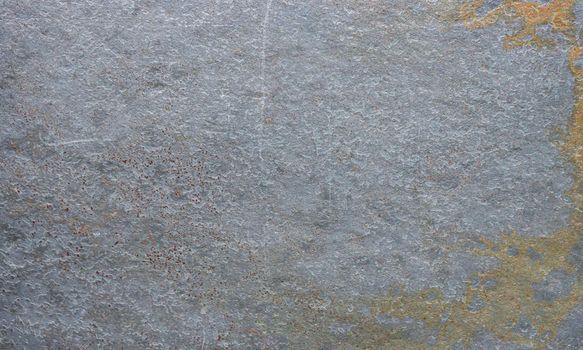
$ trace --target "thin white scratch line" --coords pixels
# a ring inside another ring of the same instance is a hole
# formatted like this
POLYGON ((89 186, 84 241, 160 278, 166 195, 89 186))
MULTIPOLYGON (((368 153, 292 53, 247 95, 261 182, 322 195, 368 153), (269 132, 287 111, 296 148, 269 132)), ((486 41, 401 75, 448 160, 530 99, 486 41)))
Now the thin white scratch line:
POLYGON ((45 145, 52 146, 64 146, 74 144, 82 143, 101 142, 109 142, 112 140, 108 139, 80 139, 76 140, 66 141, 54 143, 48 143, 45 145))
POLYGON ((261 53, 260 71, 261 87, 260 110, 260 115, 259 126, 258 128, 262 134, 259 141, 259 150, 258 154, 259 158, 263 161, 262 153, 263 149, 263 136, 264 124, 266 120, 265 112, 267 96, 267 89, 265 69, 266 63, 266 53, 268 41, 268 30, 272 0, 268 0, 266 3, 264 17, 262 22, 261 53))
POLYGON ((266 4, 265 12, 264 17, 262 24, 262 47, 261 56, 260 75, 262 83, 262 87, 260 105, 260 115, 262 119, 261 122, 262 124, 265 117, 265 110, 267 95, 267 88, 265 80, 266 53, 268 41, 267 35, 267 31, 269 23, 270 9, 271 11, 272 0, 268 0, 266 4))

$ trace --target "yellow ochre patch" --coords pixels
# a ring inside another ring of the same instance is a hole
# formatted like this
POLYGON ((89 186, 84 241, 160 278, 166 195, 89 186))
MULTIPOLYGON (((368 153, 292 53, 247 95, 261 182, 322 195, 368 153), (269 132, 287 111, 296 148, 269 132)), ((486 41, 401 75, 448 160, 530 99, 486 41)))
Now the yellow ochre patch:
MULTIPOLYGON (((545 347, 556 335, 559 324, 577 305, 583 302, 583 279, 580 273, 568 295, 555 301, 535 300, 533 285, 541 282, 553 271, 576 272, 568 257, 583 236, 583 68, 578 67, 576 62, 583 53, 583 47, 576 42, 573 8, 576 0, 554 0, 544 4, 532 2, 514 1, 505 1, 499 6, 489 11, 481 18, 476 13, 484 4, 484 0, 477 0, 461 6, 460 17, 470 29, 484 28, 494 24, 502 17, 521 21, 522 27, 517 33, 507 35, 504 40, 505 49, 529 45, 539 47, 552 45, 552 41, 540 37, 537 33, 537 26, 550 25, 553 31, 563 34, 571 47, 568 56, 568 63, 574 78, 574 106, 566 137, 561 146, 562 153, 570 159, 575 167, 574 184, 569 194, 575 206, 569 226, 546 237, 534 238, 525 238, 515 232, 503 236, 498 242, 482 239, 485 247, 472 252, 476 255, 494 257, 500 262, 496 269, 476 275, 479 283, 467 283, 467 294, 462 302, 448 302, 438 290, 424 291, 416 294, 398 293, 377 301, 373 308, 377 314, 386 313, 398 318, 410 318, 422 320, 427 327, 440 329, 436 348, 449 348, 459 340, 467 347, 479 331, 489 331, 501 340, 540 349, 545 347), (527 317, 537 335, 528 337, 515 332, 513 328, 521 317, 527 317), (478 310, 471 310, 470 305, 476 297, 484 303, 478 310), (488 286, 488 281, 495 281, 495 286, 488 286), (536 260, 529 252, 537 254, 536 260)), ((416 347, 411 343, 409 348, 416 347)))

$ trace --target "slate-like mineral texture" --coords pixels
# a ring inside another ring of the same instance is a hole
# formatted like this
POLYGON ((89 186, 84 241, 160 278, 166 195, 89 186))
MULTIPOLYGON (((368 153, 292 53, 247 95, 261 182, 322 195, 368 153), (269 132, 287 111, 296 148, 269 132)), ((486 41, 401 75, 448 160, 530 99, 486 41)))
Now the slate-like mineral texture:
POLYGON ((529 1, 507 0, 166 0, 3 0, 0 11, 0 349, 583 349, 583 78, 581 29, 583 4, 572 0, 529 1))

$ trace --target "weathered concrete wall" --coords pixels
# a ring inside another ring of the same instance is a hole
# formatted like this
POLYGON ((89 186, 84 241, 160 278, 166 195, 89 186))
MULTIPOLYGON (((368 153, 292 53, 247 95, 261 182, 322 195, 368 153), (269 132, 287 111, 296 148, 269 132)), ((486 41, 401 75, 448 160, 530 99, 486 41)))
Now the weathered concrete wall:
POLYGON ((0 182, 0 339, 6 348, 371 349, 472 348, 583 349, 581 138, 580 73, 575 66, 578 50, 574 1, 498 6, 498 2, 424 1, 269 1, 107 1, 7 0, 0 9, 0 182), (519 34, 534 27, 541 38, 519 34))

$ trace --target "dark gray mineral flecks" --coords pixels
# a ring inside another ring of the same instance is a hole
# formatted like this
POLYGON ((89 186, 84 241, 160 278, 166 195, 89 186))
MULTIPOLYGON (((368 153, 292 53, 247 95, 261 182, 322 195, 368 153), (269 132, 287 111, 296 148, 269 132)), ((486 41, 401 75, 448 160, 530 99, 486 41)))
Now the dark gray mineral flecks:
MULTIPOLYGON (((494 239, 514 231, 527 238, 548 235, 567 225, 574 207, 566 193, 573 184, 573 168, 552 140, 567 126, 572 107, 574 83, 565 59, 567 46, 505 50, 500 42, 507 31, 501 25, 473 31, 447 17, 460 3, 453 1, 209 1, 58 1, 7 0, 0 7, 0 348, 234 349, 359 349, 351 340, 358 328, 352 320, 325 316, 342 312, 359 315, 389 333, 431 348, 440 334, 424 321, 378 313, 363 301, 381 297, 397 286, 411 293, 435 287, 449 300, 462 300, 471 275, 497 267, 498 260, 470 253, 481 237, 494 239), (301 330, 324 324, 321 338, 304 335, 301 330), (310 316, 297 316, 302 307, 314 311, 310 316)), ((534 287, 534 298, 551 302, 565 295, 581 272, 558 271, 534 287)), ((564 319, 551 349, 581 349, 581 308, 564 319)), ((486 331, 475 336, 471 349, 493 348, 507 344, 486 331)), ((516 332, 532 332, 526 322, 516 325, 516 332)), ((470 308, 477 313, 485 302, 477 298, 470 308)))

